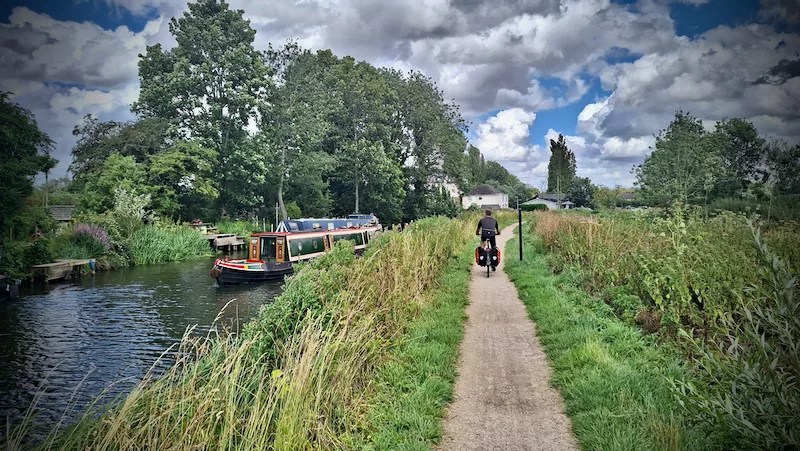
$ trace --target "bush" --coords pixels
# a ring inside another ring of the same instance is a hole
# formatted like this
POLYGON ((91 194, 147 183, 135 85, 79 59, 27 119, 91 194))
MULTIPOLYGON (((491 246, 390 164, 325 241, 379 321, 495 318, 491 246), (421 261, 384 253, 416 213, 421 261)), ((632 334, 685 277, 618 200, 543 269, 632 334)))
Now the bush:
POLYGON ((797 412, 800 401, 800 365, 798 344, 800 340, 800 301, 796 274, 762 242, 760 233, 756 231, 755 238, 762 260, 758 270, 759 280, 744 291, 737 310, 724 317, 722 321, 728 332, 725 339, 717 343, 700 341, 687 332, 682 333, 691 344, 696 356, 694 360, 697 374, 703 383, 698 385, 685 381, 672 381, 684 404, 698 420, 716 424, 735 434, 741 449, 798 449, 800 445, 800 417, 797 412))

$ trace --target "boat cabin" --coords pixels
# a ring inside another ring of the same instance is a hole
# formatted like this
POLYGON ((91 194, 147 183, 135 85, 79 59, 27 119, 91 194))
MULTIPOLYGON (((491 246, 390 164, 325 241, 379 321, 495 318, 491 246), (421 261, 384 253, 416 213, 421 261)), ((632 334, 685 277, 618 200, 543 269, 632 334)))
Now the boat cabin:
POLYGON ((297 232, 293 233, 287 232, 278 232, 255 234, 251 236, 248 248, 248 261, 263 261, 277 263, 292 261, 291 262, 309 259, 327 252, 340 240, 349 240, 354 242, 356 252, 364 249, 376 232, 380 231, 380 225, 356 228, 342 228, 324 231, 297 232))

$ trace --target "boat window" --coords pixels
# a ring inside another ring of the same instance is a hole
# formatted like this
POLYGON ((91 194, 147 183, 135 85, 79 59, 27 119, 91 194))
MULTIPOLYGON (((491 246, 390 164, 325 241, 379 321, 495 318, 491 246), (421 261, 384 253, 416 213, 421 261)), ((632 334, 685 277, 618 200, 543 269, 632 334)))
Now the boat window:
POLYGON ((321 229, 321 227, 320 223, 313 223, 312 225, 312 229, 316 230, 321 229))
POLYGON ((331 230, 335 228, 335 226, 334 222, 328 222, 328 230, 331 230))
POLYGON ((275 237, 263 237, 262 242, 261 259, 266 261, 270 261, 272 262, 276 261, 276 241, 275 237))
POLYGON ((290 222, 289 225, 289 229, 292 231, 299 231, 299 228, 297 223, 295 222, 290 222))

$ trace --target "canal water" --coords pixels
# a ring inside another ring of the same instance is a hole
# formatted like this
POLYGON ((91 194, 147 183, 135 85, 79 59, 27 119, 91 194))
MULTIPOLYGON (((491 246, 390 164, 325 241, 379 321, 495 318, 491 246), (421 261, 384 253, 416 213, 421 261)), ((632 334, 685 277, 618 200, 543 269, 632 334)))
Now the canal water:
POLYGON ((5 434, 6 423, 17 424, 36 397, 36 430, 46 430, 64 417, 67 422, 78 415, 82 408, 102 394, 101 399, 110 400, 129 391, 147 372, 163 352, 181 339, 188 327, 197 325, 196 333, 206 335, 223 307, 231 301, 214 327, 218 330, 236 331, 256 315, 261 306, 273 300, 280 292, 282 284, 265 284, 218 287, 208 273, 213 260, 203 260, 136 267, 83 276, 78 282, 31 288, 18 299, 0 302, 0 438, 5 434))

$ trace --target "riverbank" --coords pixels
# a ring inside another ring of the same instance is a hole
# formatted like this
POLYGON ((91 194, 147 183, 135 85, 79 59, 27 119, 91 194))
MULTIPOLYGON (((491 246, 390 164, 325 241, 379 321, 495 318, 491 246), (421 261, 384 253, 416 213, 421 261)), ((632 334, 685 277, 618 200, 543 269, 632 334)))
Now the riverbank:
MULTIPOLYGON (((476 216, 459 221, 440 218, 419 220, 402 232, 388 232, 373 241, 363 258, 355 258, 351 246, 340 245, 331 253, 303 265, 287 283, 283 294, 259 314, 237 339, 186 340, 182 346, 181 358, 162 378, 142 384, 98 421, 87 417, 67 431, 55 431, 44 445, 72 449, 112 449, 146 445, 155 449, 199 446, 218 449, 281 449, 350 447, 380 437, 383 426, 373 420, 383 417, 373 409, 381 404, 379 375, 391 374, 392 352, 408 339, 410 331, 426 327, 416 319, 446 324, 455 335, 448 334, 443 345, 455 354, 464 302, 452 297, 446 314, 423 314, 436 311, 436 289, 444 274, 454 276, 472 255, 476 216)), ((442 408, 448 395, 444 388, 433 402, 442 408)), ((425 367, 429 387, 439 386, 428 372, 438 369, 425 367)), ((447 381, 453 366, 440 373, 440 381, 447 381)), ((440 413, 434 412, 429 421, 435 423, 440 413)), ((436 440, 435 432, 422 440, 436 440)))

